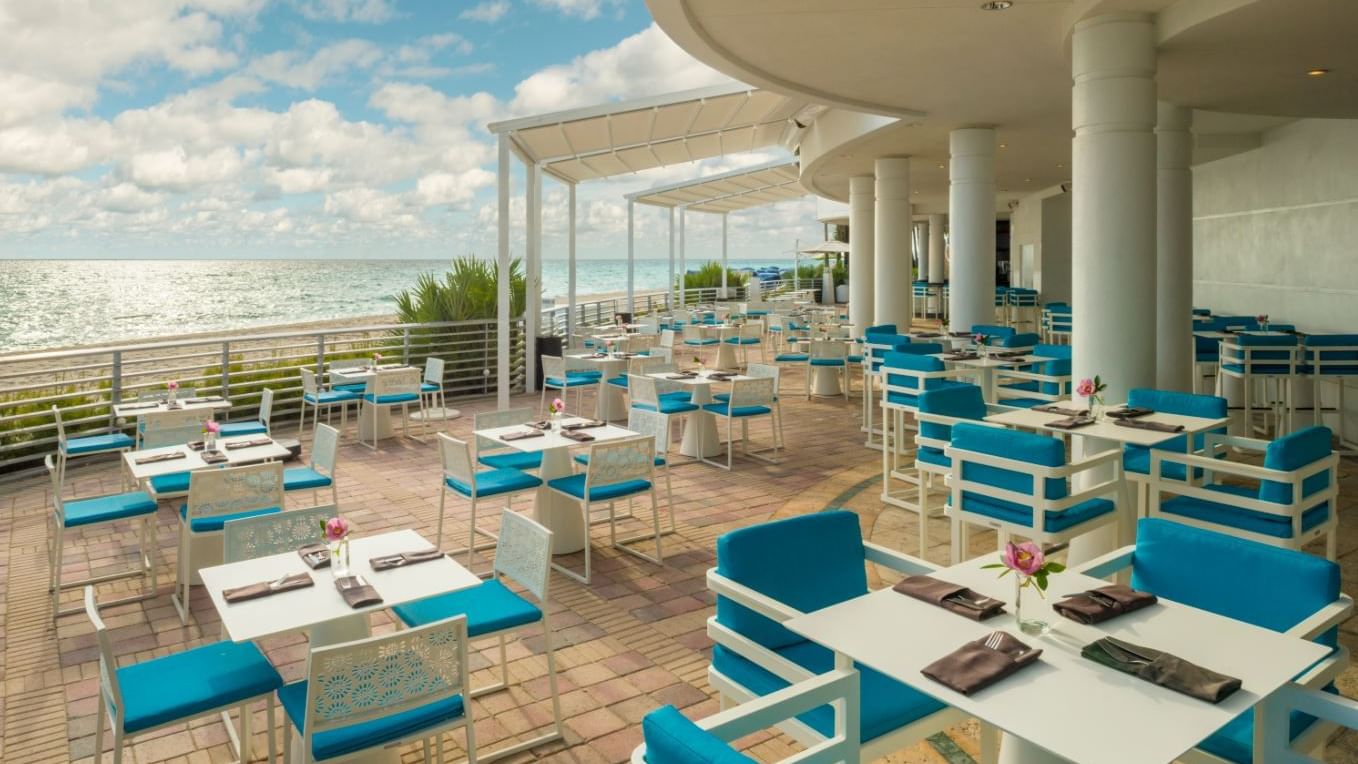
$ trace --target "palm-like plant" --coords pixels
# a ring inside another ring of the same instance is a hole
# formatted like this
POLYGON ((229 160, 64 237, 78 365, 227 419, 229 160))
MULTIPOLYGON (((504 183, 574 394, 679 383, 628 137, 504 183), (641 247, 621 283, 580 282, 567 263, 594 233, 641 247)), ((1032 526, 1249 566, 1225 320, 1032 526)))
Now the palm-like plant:
MULTIPOLYGON (((453 260, 449 271, 441 279, 431 274, 422 274, 412 289, 402 291, 395 296, 398 320, 402 323, 426 323, 493 319, 497 314, 498 284, 498 263, 464 255, 453 260)), ((511 316, 521 316, 525 310, 526 286, 519 259, 514 259, 510 265, 511 316)))

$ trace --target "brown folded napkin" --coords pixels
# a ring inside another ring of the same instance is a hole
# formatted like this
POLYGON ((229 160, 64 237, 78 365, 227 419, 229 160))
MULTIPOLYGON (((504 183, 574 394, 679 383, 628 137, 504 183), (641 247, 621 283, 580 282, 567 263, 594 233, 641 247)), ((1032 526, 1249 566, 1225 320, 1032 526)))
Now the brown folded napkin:
POLYGON ((892 588, 898 592, 943 608, 973 620, 983 620, 1004 612, 1004 602, 981 595, 965 587, 925 575, 916 575, 905 578, 892 588))
POLYGON ((918 338, 935 338, 941 336, 939 333, 933 332, 922 332, 920 333, 914 333, 913 337, 914 336, 918 338))
POLYGON ((229 461, 228 456, 224 453, 220 451, 203 451, 199 456, 202 461, 206 464, 219 464, 229 461))
POLYGON ((1152 409, 1133 407, 1123 407, 1125 408, 1108 411, 1105 413, 1109 418, 1118 419, 1131 419, 1150 415, 1154 413, 1152 409))
POLYGON ((1183 425, 1173 425, 1164 423, 1134 419, 1115 419, 1114 424, 1119 426, 1168 433, 1176 433, 1184 431, 1183 425))
POLYGON ((678 381, 694 379, 697 375, 693 373, 682 373, 678 374, 671 374, 666 376, 665 379, 678 381))
POLYGON ((964 695, 970 695, 1036 662, 1042 653, 1042 649, 1034 649, 1006 632, 997 631, 980 639, 965 644, 921 670, 924 675, 964 695))
POLYGON ((444 553, 436 548, 427 549, 409 552, 402 552, 371 558, 368 563, 375 572, 444 558, 444 553))
POLYGON ((993 356, 997 358, 1009 360, 1027 357, 1028 353, 1025 351, 1012 351, 1010 352, 1002 352, 994 353, 993 356))
POLYGON ((222 598, 229 603, 234 603, 268 596, 279 593, 313 586, 314 582, 309 573, 303 572, 288 576, 280 580, 260 582, 244 586, 222 590, 222 598))
POLYGON ((335 579, 335 586, 348 605, 354 609, 380 604, 384 601, 373 587, 366 582, 361 576, 348 576, 335 579))
POLYGON ((551 422, 547 420, 539 420, 525 423, 525 426, 540 430, 551 430, 551 422))
POLYGON ((301 547, 297 550, 304 563, 313 569, 317 569, 329 567, 331 563, 329 548, 327 544, 321 543, 316 543, 301 547))
POLYGON ((231 450, 269 445, 273 442, 271 438, 267 437, 262 437, 244 441, 235 441, 224 444, 224 447, 231 450))
POLYGON ((1240 680, 1196 665, 1171 654, 1108 637, 1104 637, 1085 646, 1081 653, 1083 657, 1155 684, 1212 703, 1219 703, 1241 687, 1240 680))
POLYGON ((517 440, 544 436, 544 432, 537 430, 528 430, 508 433, 501 435, 500 439, 504 441, 513 441, 517 440))
POLYGON ((169 402, 165 404, 166 410, 179 410, 183 407, 182 403, 178 402, 169 402))
POLYGON ((1076 416, 1066 418, 1045 423, 1047 427, 1065 430, 1072 430, 1091 425, 1096 423, 1094 419, 1086 417, 1076 416))
POLYGON ((954 332, 950 331, 947 336, 958 338, 968 338, 974 335, 970 332, 954 332))
POLYGON ((167 453, 138 457, 134 459, 135 463, 139 465, 151 464, 161 462, 179 459, 186 458, 186 454, 181 451, 176 451, 167 453))
POLYGON ((963 360, 974 360, 979 358, 978 353, 952 353, 948 354, 944 354, 944 360, 958 361, 963 360))
POLYGON ((119 404, 119 407, 125 410, 138 410, 156 408, 162 405, 158 402, 152 402, 148 403, 119 404))
POLYGON ((727 381, 740 375, 735 372, 712 372, 707 375, 709 379, 721 381, 727 381))
POLYGON ((201 403, 218 402, 224 399, 220 396, 202 396, 204 397, 199 397, 184 399, 184 403, 201 403))
POLYGON ((1078 409, 1068 408, 1054 404, 1045 404, 1032 407, 1031 410, 1039 412, 1057 414, 1070 417, 1082 417, 1088 414, 1088 409, 1078 409))
POLYGON ((601 420, 590 420, 583 422, 579 422, 563 425, 562 430, 569 431, 607 426, 607 423, 601 420))
POLYGON ((1065 617, 1086 624, 1094 624, 1108 620, 1124 613, 1135 611, 1156 603, 1158 599, 1155 595, 1138 591, 1124 585, 1115 584, 1083 592, 1069 595, 1053 604, 1052 608, 1065 617))
POLYGON ((563 429, 561 433, 562 437, 583 443, 586 442, 591 442, 595 440, 594 436, 587 433, 576 430, 567 430, 563 429))

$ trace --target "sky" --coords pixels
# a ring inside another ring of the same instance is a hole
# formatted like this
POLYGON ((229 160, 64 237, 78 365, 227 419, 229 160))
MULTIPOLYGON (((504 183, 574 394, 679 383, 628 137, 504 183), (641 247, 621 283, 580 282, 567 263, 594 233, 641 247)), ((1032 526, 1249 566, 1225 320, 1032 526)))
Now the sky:
MULTIPOLYGON (((447 258, 459 255, 495 255, 495 147, 485 125, 508 118, 722 83, 730 79, 688 56, 655 26, 639 0, 0 0, 0 258, 447 258)), ((786 157, 778 150, 715 159, 578 186, 578 255, 583 258, 626 257, 626 192, 786 157)), ((730 215, 730 257, 789 259, 795 243, 822 239, 811 198, 730 215)), ((544 183, 544 258, 565 258, 566 188, 549 178, 544 183)), ((667 257, 667 212, 643 206, 637 208, 637 257, 667 257)), ((720 255, 720 218, 696 213, 687 216, 688 256, 700 260, 720 255)), ((515 161, 512 219, 514 255, 523 253, 523 168, 515 161)))

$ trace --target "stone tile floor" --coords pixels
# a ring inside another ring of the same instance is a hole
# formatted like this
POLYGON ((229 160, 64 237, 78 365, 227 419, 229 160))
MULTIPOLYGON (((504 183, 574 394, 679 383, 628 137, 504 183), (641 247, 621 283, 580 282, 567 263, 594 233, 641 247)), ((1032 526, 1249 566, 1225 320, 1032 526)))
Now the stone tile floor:
MULTIPOLYGON (((704 624, 714 601, 704 586, 704 572, 713 565, 714 538, 729 529, 777 517, 842 506, 859 513, 867 538, 911 553, 918 548, 914 516, 880 502, 880 452, 864 448, 859 424, 860 398, 803 400, 801 371, 791 370, 782 382, 787 450, 776 466, 740 457, 731 473, 700 464, 677 464, 671 472, 679 532, 665 538, 665 566, 658 567, 610 549, 595 525, 594 582, 587 588, 554 574, 551 607, 561 679, 565 739, 514 757, 511 761, 624 762, 639 740, 642 715, 669 702, 698 718, 718 710, 705 675, 710 647, 704 624)), ((46 481, 37 477, 0 484, 0 719, 0 762, 92 761, 97 661, 92 629, 84 615, 64 616, 54 628, 46 592, 46 481)), ((363 534, 413 526, 432 538, 438 507, 439 458, 433 441, 387 440, 376 454, 348 439, 340 447, 339 506, 363 534)), ((149 600, 103 610, 120 660, 129 662, 172 653, 219 637, 218 617, 200 588, 192 598, 193 621, 182 627, 169 600, 177 522, 167 502, 158 521, 162 594, 149 600)), ((478 748, 487 751, 545 732, 551 722, 540 631, 529 628, 509 646, 511 688, 473 702, 478 748)), ((231 758, 222 723, 207 719, 150 733, 129 748, 126 762, 220 762, 231 758)), ((69 579, 115 569, 133 560, 136 538, 131 526, 78 533, 67 547, 64 575, 69 579)), ((969 762, 978 752, 973 728, 967 724, 888 758, 892 762, 969 762)), ((263 646, 288 681, 301 677, 308 643, 298 635, 268 640, 263 646)), ((116 487, 117 470, 106 463, 74 467, 68 486, 84 496, 116 487)), ((1346 592, 1358 592, 1358 529, 1341 521, 1340 552, 1346 592)), ((780 734, 762 733, 742 742, 760 760, 774 760, 793 750, 780 734)), ((1358 471, 1352 458, 1342 462, 1341 517, 1358 513, 1358 471)), ((946 520, 930 521, 928 558, 946 563, 949 543, 946 520)), ((458 402, 465 415, 445 427, 458 438, 469 436, 472 412, 493 407, 493 400, 458 402)), ((1358 761, 1358 736, 1348 734, 1331 745, 1329 761, 1358 761)), ((476 658, 473 686, 493 681, 491 648, 476 658)), ((459 542, 466 526, 466 504, 450 501, 449 525, 459 542)), ((132 592, 139 580, 101 584, 101 598, 132 592)), ((974 554, 994 550, 994 536, 982 532, 973 536, 974 554)), ((1339 683, 1346 695, 1358 696, 1358 671, 1350 670, 1339 683)), ((1358 625, 1343 630, 1345 645, 1358 645, 1358 625)), ((396 627, 381 614, 373 619, 378 633, 396 627)), ((755 439, 767 441, 767 424, 754 425, 755 439)), ((417 748, 402 751, 405 762, 420 759, 417 748)), ((447 738, 450 752, 464 739, 456 732, 447 738)), ((79 592, 66 593, 63 605, 76 605, 79 592)), ((255 730, 263 730, 263 708, 256 710, 255 730)), ((515 401, 517 405, 538 405, 533 395, 515 401)), ((263 751, 263 732, 256 732, 257 749, 263 751)), ((526 497, 514 508, 530 511, 526 497)))

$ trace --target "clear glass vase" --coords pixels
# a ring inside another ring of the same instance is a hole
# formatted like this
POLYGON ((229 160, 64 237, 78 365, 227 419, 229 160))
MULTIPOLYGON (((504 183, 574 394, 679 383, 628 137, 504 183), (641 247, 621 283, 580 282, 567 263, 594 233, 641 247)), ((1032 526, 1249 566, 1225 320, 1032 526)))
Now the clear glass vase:
POLYGON ((562 412, 551 412, 551 426, 553 430, 561 430, 562 416, 563 416, 562 412))
POLYGON ((1025 617, 1023 607, 1023 600, 1025 589, 1030 588, 1024 585, 1026 578, 1021 575, 1015 575, 1015 594, 1014 603, 1015 617, 1019 630, 1025 634, 1036 636, 1044 635, 1051 630, 1051 625, 1047 621, 1036 618, 1025 617))
POLYGON ((350 572, 350 556, 349 541, 347 537, 336 541, 329 541, 328 545, 330 556, 330 569, 333 577, 337 579, 348 576, 350 572))

